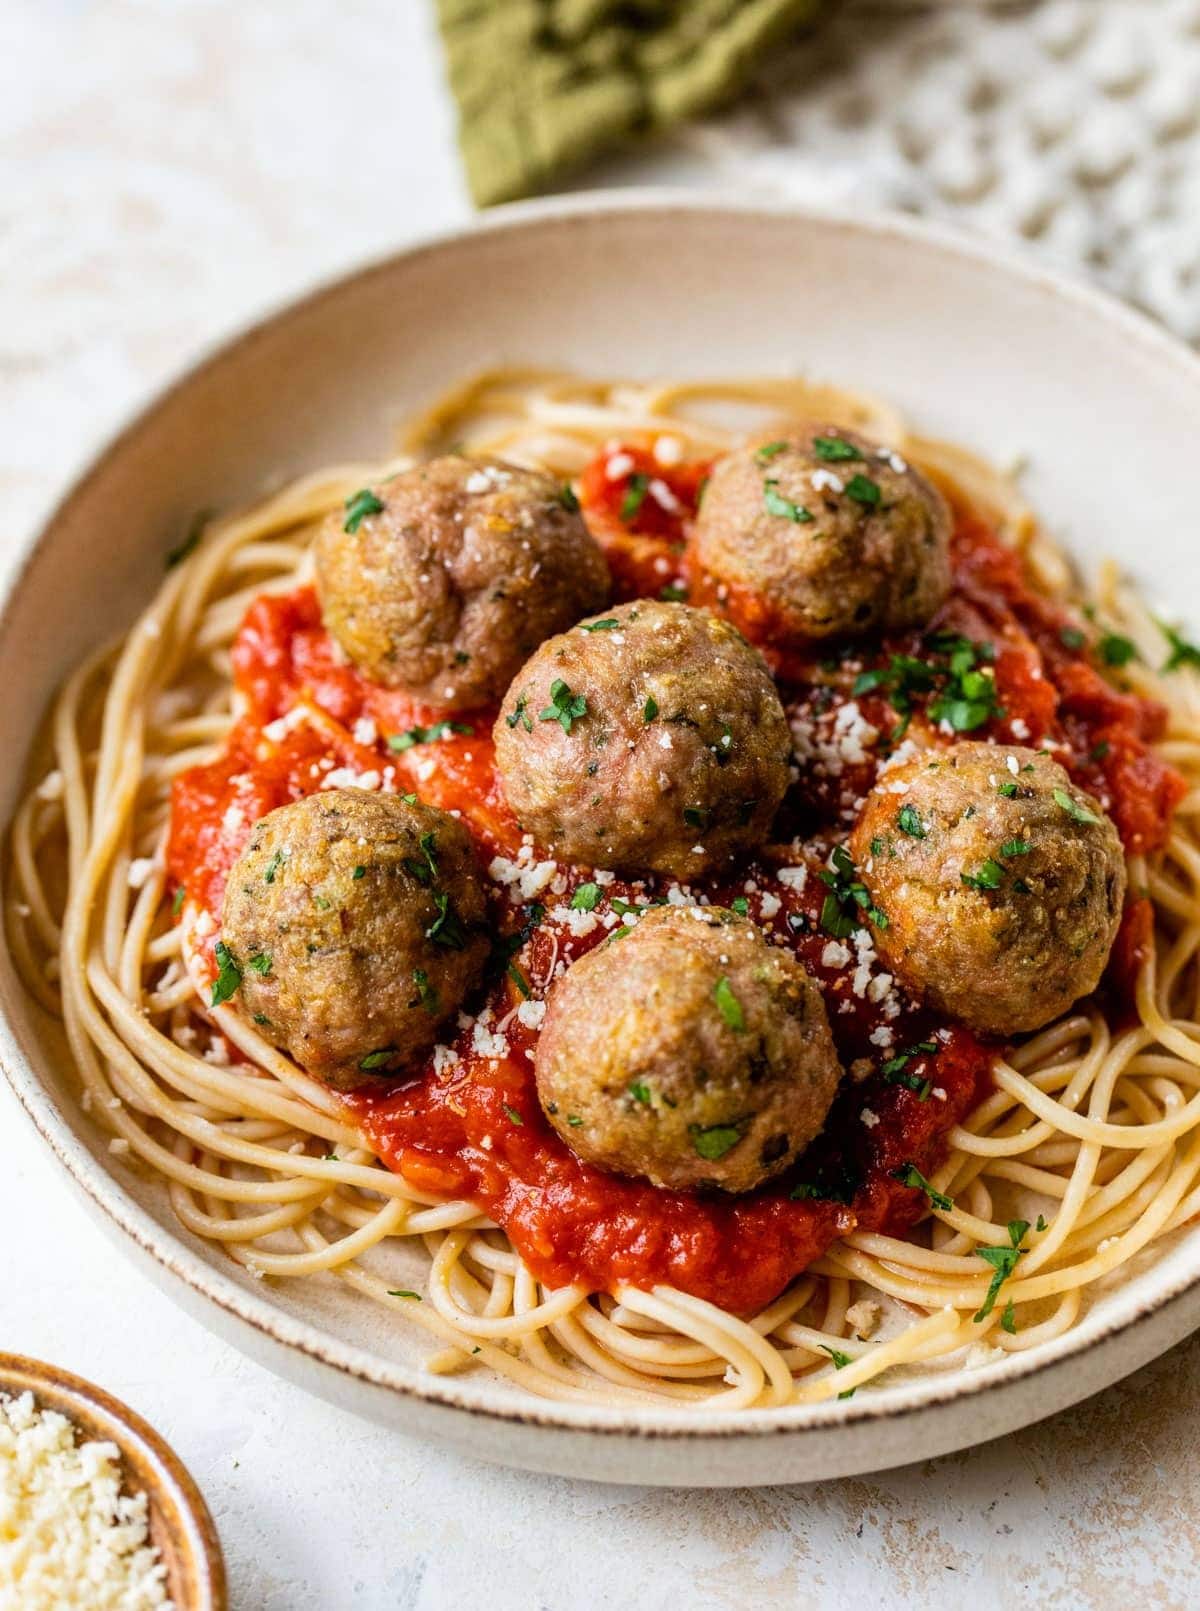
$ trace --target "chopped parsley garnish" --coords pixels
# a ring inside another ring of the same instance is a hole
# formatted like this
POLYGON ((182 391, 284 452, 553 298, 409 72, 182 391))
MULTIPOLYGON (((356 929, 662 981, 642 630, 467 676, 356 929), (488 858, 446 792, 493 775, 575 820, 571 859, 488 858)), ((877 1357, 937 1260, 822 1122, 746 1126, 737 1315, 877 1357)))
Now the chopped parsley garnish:
POLYGON ((248 960, 248 965, 254 972, 263 977, 271 973, 273 962, 271 954, 259 952, 251 956, 248 960))
POLYGON ((273 884, 277 873, 284 860, 283 852, 277 849, 270 859, 264 873, 264 881, 268 884, 273 884))
POLYGON ((466 937, 462 924, 447 893, 440 890, 434 890, 433 897, 438 914, 430 927, 425 930, 426 937, 451 949, 458 950, 463 949, 466 937))
POLYGON ((228 1001, 240 987, 242 980, 242 971, 233 953, 223 941, 219 940, 215 948, 215 957, 219 970, 218 975, 212 986, 210 1005, 216 1006, 228 1001))
MULTIPOLYGON (((836 1370, 840 1370, 853 1363, 852 1356, 826 1345, 820 1345, 824 1351, 828 1353, 836 1370)), ((853 1398, 856 1389, 852 1388, 838 1394, 838 1400, 853 1398)))
POLYGON ((396 1054, 396 1049, 393 1045, 375 1049, 361 1059, 358 1066, 362 1071, 372 1071, 385 1065, 396 1054))
POLYGON ((590 912, 594 910, 600 899, 600 886, 594 882, 588 882, 579 885, 572 895, 570 906, 572 910, 590 912))
POLYGON ((816 457, 824 462, 848 462, 861 460, 863 455, 853 444, 839 437, 818 436, 813 439, 813 450, 816 457))
POLYGON ((387 1295, 418 1301, 422 1301, 420 1294, 412 1290, 406 1289, 388 1289, 387 1295))
POLYGON ((746 916, 750 907, 746 896, 740 896, 730 900, 730 909, 742 916, 746 916))
POLYGON ((524 974, 515 961, 509 961, 506 970, 507 975, 517 987, 523 996, 528 1000, 532 995, 532 987, 524 974))
POLYGON ((668 602, 685 602, 688 596, 688 589, 681 583, 667 583, 659 591, 660 600, 668 602))
POLYGON ((637 1102, 644 1105, 651 1105, 652 1097, 650 1089, 644 1082, 638 1081, 629 1082, 627 1089, 630 1095, 637 1102))
POLYGON ((778 440, 761 446, 755 451, 755 461, 761 465, 769 462, 785 450, 788 445, 786 441, 778 440))
POLYGON ((1101 740, 1089 751, 1089 760, 1096 762, 1103 760, 1110 754, 1111 746, 1108 740, 1101 740))
POLYGON ((923 1041, 910 1046, 885 1061, 881 1066, 881 1073, 888 1084, 899 1084, 914 1092, 922 1102, 927 1100, 932 1088, 931 1080, 922 1078, 907 1070, 908 1063, 917 1057, 937 1054, 938 1047, 935 1041, 923 1041))
POLYGON ((172 903, 172 911, 173 915, 178 915, 183 905, 185 897, 185 889, 181 883, 176 890, 172 903))
POLYGON ((1179 631, 1160 621, 1157 626, 1166 638, 1170 647, 1170 653, 1162 668, 1163 672, 1170 672, 1184 666, 1200 670, 1200 648, 1185 639, 1179 631))
POLYGON ((514 729, 520 724, 526 732, 532 733, 533 729, 532 718, 525 712, 528 701, 526 695, 522 695, 518 698, 512 711, 506 715, 505 719, 509 729, 514 729))
POLYGON ((524 1119, 518 1110, 508 1104, 504 1104, 503 1109, 506 1115, 514 1125, 524 1126, 524 1119))
POLYGON ((994 675, 982 669, 982 664, 994 660, 994 651, 990 643, 976 643, 953 634, 939 634, 930 640, 931 647, 948 658, 948 673, 945 685, 930 704, 928 712, 930 720, 936 723, 945 722, 956 732, 971 731, 1005 714, 998 701, 994 675))
POLYGON ((859 916, 860 911, 880 929, 888 926, 887 916, 874 905, 864 884, 858 879, 853 861, 844 846, 837 846, 832 853, 833 869, 821 869, 818 875, 830 892, 824 897, 819 921, 822 930, 838 939, 847 938, 862 926, 859 916))
POLYGON ((878 483, 858 472, 847 481, 844 489, 847 496, 866 507, 873 508, 878 507, 881 501, 882 494, 878 483))
POLYGON ((407 857, 403 859, 403 866, 422 886, 429 887, 438 876, 438 866, 436 858, 436 832, 432 830, 420 836, 418 843, 423 859, 418 861, 414 858, 407 857))
POLYGON ((1048 1224, 1043 1215, 1039 1214, 1037 1220, 1035 1228, 1038 1232, 1043 1232, 1048 1228, 1048 1224))
POLYGON ((620 623, 618 619, 611 617, 588 623, 581 623, 581 630, 590 633, 613 630, 619 627, 620 623))
POLYGON ((403 803, 411 807, 418 803, 418 795, 414 792, 401 794, 400 798, 403 803))
POLYGON ((926 837, 926 830, 916 809, 911 805, 906 804, 901 808, 897 818, 897 824, 901 831, 914 838, 919 839, 926 837))
POLYGON ((1086 635, 1081 629, 1071 626, 1064 626, 1059 633, 1060 640, 1067 649, 1076 650, 1081 649, 1086 643, 1086 635))
POLYGON ((570 734, 573 723, 587 713, 587 704, 585 696, 574 694, 567 683, 561 679, 556 679, 552 684, 550 690, 551 704, 543 709, 539 714, 539 721, 557 721, 565 733, 570 734))
POLYGON ((365 488, 358 491, 345 501, 346 518, 343 530, 350 534, 356 533, 363 519, 381 512, 386 505, 372 492, 365 488))
POLYGON ((583 1125, 583 1118, 577 1115, 567 1115, 567 1124, 571 1127, 579 1127, 583 1125))
POLYGON ((736 1121, 732 1124, 704 1127, 689 1125, 689 1132, 695 1152, 707 1161, 718 1161, 742 1140, 742 1132, 739 1126, 744 1121, 736 1121))
POLYGON ((352 873, 352 879, 356 881, 361 880, 365 875, 366 871, 366 867, 360 864, 355 866, 352 873))
POLYGON ((739 1033, 745 1031, 745 1017, 742 1005, 732 987, 728 978, 723 976, 714 987, 713 996, 722 1018, 727 1026, 734 1031, 739 1033))
POLYGON ((981 1322, 991 1314, 1003 1282, 1011 1275, 1022 1252, 1019 1244, 1029 1228, 1028 1222, 1020 1220, 1009 1221, 1010 1246, 976 1248, 975 1253, 991 1266, 994 1272, 983 1304, 973 1317, 976 1323, 981 1322))
POLYGON ((429 984, 427 972, 421 969, 414 969, 412 977, 418 993, 417 998, 420 1005, 431 1014, 438 1012, 439 1000, 438 990, 429 984))
POLYGON ((619 510, 619 517, 622 522, 627 523, 633 520, 639 512, 645 499, 649 486, 650 479, 645 473, 635 472, 629 476, 627 486, 619 510))
POLYGON ((438 741, 446 738, 453 734, 472 736, 474 731, 471 725, 447 719, 444 719, 426 728, 417 726, 398 734, 390 735, 387 740, 389 748, 394 752, 403 753, 417 745, 438 741))
POLYGON ((892 1177, 900 1181, 909 1188, 923 1191, 932 1207, 947 1211, 953 1209, 953 1200, 945 1194, 934 1189, 914 1163, 908 1161, 890 1172, 892 1177))
POLYGON ((794 523, 803 524, 812 523, 815 517, 804 507, 782 496, 778 490, 778 480, 768 479, 764 481, 764 507, 769 514, 785 518, 794 523))
POLYGON ((1123 667, 1139 655, 1135 645, 1128 637, 1112 632, 1105 632, 1098 641, 1096 647, 1101 660, 1110 667, 1123 667))
POLYGON ((682 814, 685 822, 690 826, 699 829, 703 829, 707 826, 710 814, 707 808, 699 807, 684 807, 682 814))
POLYGON ((1001 1317, 1000 1325, 1002 1330, 1011 1335, 1015 1334, 1017 1330, 1015 1319, 1015 1307, 1011 1298, 1007 1303, 1001 1317))
POLYGON ((1092 825, 1098 825, 1102 822, 1101 818, 1084 806, 1061 788, 1054 788, 1053 797, 1056 803, 1063 810, 1074 820, 1083 824, 1092 825))
POLYGON ((1008 858, 1026 855, 1031 852, 1032 846, 1030 842, 1019 838, 1015 838, 1006 841, 1001 845, 998 853, 1000 857, 1008 858))
POLYGON ((998 786, 998 793, 1005 798, 1014 798, 1018 792, 1018 784, 1014 781, 1010 779, 1001 782, 998 786))
POLYGON ((1006 869, 993 859, 988 858, 975 873, 961 872, 960 877, 964 884, 979 891, 991 891, 999 888, 1006 874, 1006 869))
POLYGON ((194 516, 184 536, 179 543, 168 552, 165 561, 165 569, 172 569, 192 554, 199 545, 205 526, 212 517, 212 510, 203 510, 194 516))
POLYGON ((579 511, 580 507, 579 499, 570 483, 563 483, 558 494, 560 504, 569 512, 574 513, 579 511))
POLYGON ((653 696, 648 696, 643 707, 643 722, 647 725, 653 722, 659 713, 659 706, 653 696))
POLYGON ((796 1183, 789 1194, 789 1199, 795 1201, 821 1198, 822 1192, 819 1184, 808 1182, 796 1183))

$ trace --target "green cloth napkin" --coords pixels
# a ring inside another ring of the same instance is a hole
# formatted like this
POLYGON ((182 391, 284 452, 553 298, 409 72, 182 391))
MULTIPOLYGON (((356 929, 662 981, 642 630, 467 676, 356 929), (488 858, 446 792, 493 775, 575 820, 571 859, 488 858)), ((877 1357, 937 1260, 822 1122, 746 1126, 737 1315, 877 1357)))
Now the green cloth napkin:
POLYGON ((461 145, 471 192, 481 207, 536 192, 635 133, 662 129, 735 94, 768 47, 813 15, 822 0, 437 0, 449 80, 459 106, 461 145))

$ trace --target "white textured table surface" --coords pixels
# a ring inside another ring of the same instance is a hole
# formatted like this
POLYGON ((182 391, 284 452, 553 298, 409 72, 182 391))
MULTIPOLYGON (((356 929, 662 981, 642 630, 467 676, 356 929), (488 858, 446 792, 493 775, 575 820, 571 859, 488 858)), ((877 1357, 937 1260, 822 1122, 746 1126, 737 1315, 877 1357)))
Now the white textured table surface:
MULTIPOLYGON (((718 1493, 611 1489, 497 1471, 377 1429, 298 1393, 210 1337, 124 1262, 68 1189, 6 1090, 0 1093, 0 1224, 5 1225, 0 1347, 46 1357, 93 1378, 129 1400, 171 1438, 205 1489, 224 1539, 237 1611, 404 1611, 485 1603, 496 1611, 614 1606, 713 1608, 925 1604, 1182 1607, 1200 1602, 1200 1464, 1192 1410, 1200 1385, 1200 1342, 1192 1342, 1095 1401, 1001 1444, 875 1477, 797 1488, 718 1493)), ((10 550, 91 444, 197 348, 311 280, 467 215, 425 0, 304 0, 248 6, 233 0, 0 0, 0 555, 10 550)), ((667 154, 640 170, 623 163, 622 178, 668 171, 667 154)))

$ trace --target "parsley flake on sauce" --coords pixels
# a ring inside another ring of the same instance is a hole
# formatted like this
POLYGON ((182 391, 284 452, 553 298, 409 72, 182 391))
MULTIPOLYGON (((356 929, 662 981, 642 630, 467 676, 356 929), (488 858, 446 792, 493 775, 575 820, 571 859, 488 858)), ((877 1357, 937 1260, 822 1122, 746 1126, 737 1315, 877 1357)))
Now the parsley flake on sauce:
POLYGON ((523 1127, 524 1123, 524 1119, 518 1110, 508 1104, 504 1104, 503 1109, 506 1115, 514 1125, 523 1127))
POLYGON ((757 463, 761 465, 768 463, 786 449, 788 443, 783 440, 778 440, 760 446, 756 451, 754 456, 757 463))
POLYGON ((385 504, 369 489, 364 488, 358 491, 345 501, 346 518, 343 530, 350 534, 356 533, 363 519, 383 511, 385 504))
POLYGON ((644 502, 650 483, 649 476, 641 472, 634 472, 629 478, 619 511, 619 517, 622 522, 627 524, 637 516, 644 502))
POLYGON ((794 523, 802 524, 813 523, 814 517, 808 509, 782 496, 778 490, 778 480, 768 479, 764 481, 764 507, 769 514, 785 518, 794 523))
POLYGON ((748 915, 749 905, 747 898, 743 895, 730 900, 730 909, 739 915, 744 916, 748 915))
POLYGON ((220 1005, 227 1001, 236 993, 242 982, 242 971, 233 953, 222 939, 215 945, 215 957, 219 970, 218 975, 212 986, 210 1005, 215 1006, 220 1005))
POLYGON ((580 502, 573 488, 569 482, 564 482, 559 491, 558 498, 561 505, 570 513, 577 513, 580 508, 580 502))
POLYGON ((177 916, 181 910, 185 899, 185 888, 181 883, 176 890, 172 903, 172 913, 177 916))
POLYGON ((688 596, 687 587, 680 583, 667 583, 659 591, 659 599, 666 602, 685 602, 688 596))
POLYGON ((585 696, 574 694, 568 684, 561 679, 555 679, 550 688, 551 703, 539 713, 539 721, 558 721, 565 734, 570 734, 574 722, 586 715, 588 706, 585 696))
POLYGON ((1061 788, 1055 788, 1052 795, 1057 805, 1074 820, 1082 824, 1091 825, 1101 825, 1102 819, 1079 802, 1061 788))
POLYGON ((1059 637, 1064 646, 1072 650, 1078 650, 1084 647, 1087 640, 1086 635, 1081 629, 1073 626, 1063 626, 1059 632, 1059 637))
POLYGON ((723 976, 718 981, 713 991, 713 998, 727 1027, 738 1033, 745 1031, 745 1017, 743 1008, 727 977, 723 976))
POLYGON ((417 745, 439 741, 453 735, 472 736, 474 731, 471 725, 447 719, 443 719, 426 728, 417 726, 398 734, 389 735, 387 742, 389 747, 395 753, 403 753, 417 745))
POLYGON ((845 939, 863 926, 859 916, 860 911, 879 928, 886 929, 889 923, 886 915, 874 905, 865 886, 857 877, 857 871, 851 858, 844 846, 837 846, 832 853, 833 869, 821 869, 817 875, 829 890, 823 901, 819 922, 822 930, 838 939, 845 939))
POLYGON ((579 885, 572 895, 570 906, 572 910, 590 912, 594 910, 600 899, 600 886, 594 882, 588 882, 579 885))
POLYGON ((945 1194, 934 1189, 914 1163, 907 1162, 890 1172, 892 1177, 900 1181, 908 1188, 921 1190, 926 1196, 931 1206, 947 1212, 953 1208, 953 1200, 945 1194))

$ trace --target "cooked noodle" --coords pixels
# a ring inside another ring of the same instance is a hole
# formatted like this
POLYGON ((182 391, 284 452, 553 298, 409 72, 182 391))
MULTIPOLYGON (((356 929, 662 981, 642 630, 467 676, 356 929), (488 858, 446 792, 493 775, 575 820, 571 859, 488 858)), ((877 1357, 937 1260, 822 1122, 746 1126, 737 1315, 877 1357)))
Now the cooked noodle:
POLYGON ((760 1314, 742 1318, 670 1287, 602 1293, 541 1287, 503 1234, 466 1201, 443 1202, 378 1162, 335 1095, 300 1071, 231 1006, 210 1007, 192 956, 196 909, 171 910, 164 850, 173 777, 217 754, 235 718, 229 647, 248 604, 264 591, 288 592, 308 576, 308 542, 316 523, 357 489, 453 443, 575 476, 606 441, 669 432, 692 458, 723 451, 749 429, 783 418, 824 417, 866 429, 963 494, 1020 546, 1046 592, 1078 600, 1068 569, 1006 480, 961 450, 914 437, 896 414, 872 401, 800 382, 643 385, 508 371, 471 380, 415 423, 390 465, 345 465, 307 477, 249 511, 211 521, 200 544, 172 570, 132 630, 77 669, 58 697, 48 729, 48 756, 12 825, 5 924, 28 989, 63 1020, 88 1111, 112 1135, 111 1148, 165 1180, 180 1223, 265 1280, 330 1274, 429 1334, 434 1372, 485 1366, 548 1399, 760 1408, 830 1398, 901 1367, 932 1369, 1037 1347, 1073 1327, 1103 1281, 1200 1210, 1200 682, 1189 669, 1163 679, 1148 668, 1163 659, 1160 629, 1111 570, 1100 574, 1094 601, 1102 619, 1138 644, 1126 677, 1171 712, 1161 752, 1190 785, 1163 852, 1129 859, 1130 889, 1149 889, 1156 916, 1154 943, 1137 982, 1136 1019, 1120 1027, 1088 1002, 996 1063, 993 1088, 950 1140, 931 1186, 954 1200, 903 1238, 865 1231, 845 1236, 760 1314), (991 1313, 976 1321, 993 1273, 974 1250, 1005 1247, 1014 1213, 1042 1214, 991 1313), (420 1247, 429 1260, 423 1302, 397 1294, 401 1247, 420 1247), (226 1041, 245 1064, 218 1060, 226 1041))

